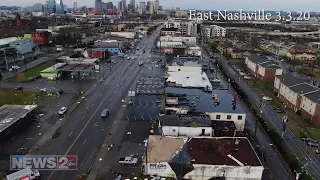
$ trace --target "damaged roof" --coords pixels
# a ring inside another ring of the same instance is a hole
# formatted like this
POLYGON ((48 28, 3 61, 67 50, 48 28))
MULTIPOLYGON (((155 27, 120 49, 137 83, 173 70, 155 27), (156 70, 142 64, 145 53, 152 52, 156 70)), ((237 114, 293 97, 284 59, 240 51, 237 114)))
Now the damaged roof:
POLYGON ((227 155, 230 155, 240 162, 245 165, 256 166, 261 166, 261 163, 252 146, 248 139, 243 137, 239 138, 231 138, 221 137, 223 138, 192 138, 188 143, 188 152, 192 159, 192 163, 195 164, 219 165, 240 166, 237 162, 227 155), (235 142, 238 139, 239 143, 237 146, 235 142))
POLYGON ((211 122, 210 118, 206 115, 201 115, 197 116, 191 115, 167 115, 159 117, 160 122, 162 126, 174 126, 191 127, 211 127, 211 122))
POLYGON ((148 140, 147 153, 147 163, 153 163, 164 162, 189 165, 192 164, 215 165, 240 166, 262 166, 262 164, 249 141, 246 137, 239 137, 235 138, 231 137, 218 137, 220 138, 204 137, 190 138, 188 139, 180 137, 174 137, 154 135, 150 135, 148 140))
POLYGON ((147 150, 147 157, 146 159, 148 163, 150 163, 169 162, 177 153, 183 147, 184 143, 184 139, 182 138, 177 138, 164 136, 150 135, 148 139, 147 150))

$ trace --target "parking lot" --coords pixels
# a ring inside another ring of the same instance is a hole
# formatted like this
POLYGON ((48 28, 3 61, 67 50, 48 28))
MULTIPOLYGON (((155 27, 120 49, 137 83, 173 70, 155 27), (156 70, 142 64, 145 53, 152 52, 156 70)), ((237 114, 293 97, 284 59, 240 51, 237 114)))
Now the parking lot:
POLYGON ((138 95, 134 97, 132 97, 132 104, 128 105, 126 112, 124 116, 124 119, 130 121, 149 121, 147 122, 154 120, 158 117, 160 109, 160 96, 152 95, 138 95))
POLYGON ((151 94, 149 95, 161 94, 163 93, 164 83, 164 78, 162 77, 156 77, 148 76, 150 77, 142 76, 137 80, 136 91, 136 93, 139 94, 151 94))

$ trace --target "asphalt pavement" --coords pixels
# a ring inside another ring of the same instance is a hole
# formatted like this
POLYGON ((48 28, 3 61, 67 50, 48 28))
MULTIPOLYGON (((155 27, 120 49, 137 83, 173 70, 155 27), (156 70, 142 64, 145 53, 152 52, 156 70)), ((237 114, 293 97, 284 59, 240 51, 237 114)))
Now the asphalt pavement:
POLYGON ((65 123, 47 142, 40 147, 38 151, 32 152, 35 154, 58 154, 63 155, 65 154, 78 156, 78 164, 79 166, 77 171, 56 171, 52 172, 45 171, 41 172, 44 179, 52 179, 56 180, 73 179, 80 174, 86 174, 94 162, 99 150, 113 125, 117 116, 117 113, 122 107, 121 99, 126 97, 129 89, 140 71, 141 66, 137 65, 139 60, 145 60, 147 56, 147 52, 150 52, 150 42, 154 40, 154 37, 143 40, 142 45, 146 51, 146 53, 141 55, 135 60, 129 60, 123 59, 115 64, 112 69, 110 74, 106 76, 104 81, 97 85, 93 93, 92 93, 68 116, 64 117, 65 123), (110 110, 110 115, 108 118, 102 119, 100 115, 101 111, 106 108, 110 110))
MULTIPOLYGON (((320 164, 316 156, 308 151, 305 143, 299 140, 299 139, 288 127, 283 136, 285 142, 294 153, 299 161, 300 161, 302 165, 306 165, 307 170, 312 175, 314 179, 320 179, 320 164)), ((261 98, 257 95, 255 93, 247 84, 245 80, 229 65, 227 60, 223 57, 221 57, 222 62, 224 67, 231 77, 235 79, 240 79, 239 85, 247 94, 251 101, 256 104, 260 104, 261 98)), ((282 125, 283 127, 282 121, 272 109, 268 103, 265 103, 262 107, 263 114, 265 114, 269 121, 273 126, 277 132, 281 135, 282 131, 282 125)))

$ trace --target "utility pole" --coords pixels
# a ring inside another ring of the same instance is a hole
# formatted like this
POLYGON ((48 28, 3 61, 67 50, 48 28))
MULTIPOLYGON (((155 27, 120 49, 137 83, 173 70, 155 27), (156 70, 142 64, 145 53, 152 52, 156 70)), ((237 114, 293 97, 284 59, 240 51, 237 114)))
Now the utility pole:
POLYGON ((284 135, 284 134, 286 130, 286 123, 288 122, 288 118, 287 115, 284 115, 282 119, 282 132, 281 136, 283 139, 284 135))
MULTIPOLYGON (((259 117, 260 119, 263 112, 262 107, 263 103, 263 99, 261 97, 259 108, 259 117)), ((255 123, 255 128, 254 137, 256 137, 257 128, 258 126, 258 122, 257 117, 255 123)))

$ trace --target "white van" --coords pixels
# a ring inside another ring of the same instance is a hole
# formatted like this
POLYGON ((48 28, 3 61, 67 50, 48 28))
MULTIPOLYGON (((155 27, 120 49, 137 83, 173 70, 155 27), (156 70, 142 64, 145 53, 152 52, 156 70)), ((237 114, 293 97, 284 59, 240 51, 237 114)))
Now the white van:
POLYGON ((23 169, 13 173, 6 176, 7 180, 16 180, 25 179, 29 179, 31 180, 40 178, 40 174, 38 170, 27 169, 23 169))

